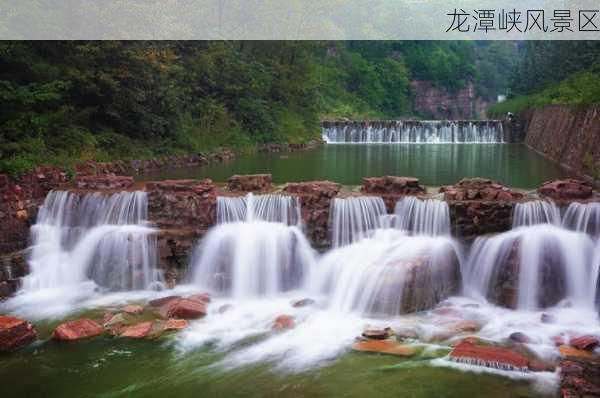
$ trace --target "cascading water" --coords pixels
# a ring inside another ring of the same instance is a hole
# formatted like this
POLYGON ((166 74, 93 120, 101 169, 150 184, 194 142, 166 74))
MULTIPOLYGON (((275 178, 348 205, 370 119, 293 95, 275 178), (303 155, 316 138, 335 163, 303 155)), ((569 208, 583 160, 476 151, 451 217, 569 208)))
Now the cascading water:
POLYGON ((595 237, 600 238, 600 203, 571 203, 565 212, 562 223, 563 227, 572 230, 583 232, 595 237))
POLYGON ((565 298, 576 307, 593 308, 595 304, 598 272, 598 265, 594 263, 594 243, 586 234, 570 231, 548 224, 541 224, 532 226, 517 228, 505 233, 489 238, 483 237, 475 241, 468 261, 463 270, 463 280, 466 294, 473 296, 487 298, 494 302, 524 310, 532 310, 553 306, 565 298))
POLYGON ((413 312, 430 308, 443 299, 458 292, 460 283, 459 268, 459 252, 454 242, 448 237, 407 236, 404 232, 390 229, 374 231, 371 236, 353 244, 332 251, 324 257, 312 276, 310 287, 315 293, 330 296, 330 308, 335 311, 350 312, 371 315, 395 315, 407 312, 413 312))
POLYGON ((334 247, 340 247, 357 241, 367 236, 369 232, 381 227, 384 219, 387 213, 385 205, 383 201, 380 197, 368 196, 357 196, 359 197, 339 198, 335 198, 331 204, 330 225, 332 233, 332 243, 334 247))
POLYGON ((423 200, 409 196, 397 201, 395 208, 395 214, 388 218, 388 226, 394 228, 400 229, 418 235, 438 236, 443 235, 450 235, 450 218, 449 207, 445 201, 430 199, 423 200))
POLYGON ((285 195, 260 195, 256 196, 250 193, 243 197, 223 197, 221 196, 217 198, 217 223, 220 224, 226 223, 259 220, 270 222, 277 222, 289 225, 299 225, 301 221, 300 204, 298 198, 285 195))
POLYGON ((273 295, 277 293, 300 288, 314 261, 314 252, 298 226, 285 225, 298 223, 300 219, 300 207, 296 199, 285 196, 267 195, 256 198, 250 194, 243 200, 239 198, 230 198, 219 200, 217 213, 221 215, 221 224, 212 229, 195 250, 190 266, 192 283, 220 294, 240 298, 273 295), (235 221, 232 215, 238 216, 245 215, 244 221, 235 221), (281 222, 269 222, 263 220, 276 220, 281 222))
POLYGON ((523 226, 527 226, 539 224, 546 224, 561 225, 561 213, 559 208, 555 203, 548 201, 537 200, 521 203, 516 203, 513 214, 513 228, 523 226))
POLYGON ((162 276, 157 268, 156 238, 154 234, 155 230, 147 226, 147 196, 145 192, 125 192, 107 195, 98 193, 88 194, 78 194, 65 191, 54 191, 49 193, 39 212, 36 224, 32 228, 32 244, 29 262, 32 272, 23 279, 23 291, 29 291, 50 288, 59 288, 84 282, 91 279, 101 287, 113 290, 134 290, 161 287, 162 276))
POLYGON ((328 143, 505 143, 505 138, 502 121, 383 121, 366 123, 352 122, 324 122, 322 129, 323 139, 328 143))

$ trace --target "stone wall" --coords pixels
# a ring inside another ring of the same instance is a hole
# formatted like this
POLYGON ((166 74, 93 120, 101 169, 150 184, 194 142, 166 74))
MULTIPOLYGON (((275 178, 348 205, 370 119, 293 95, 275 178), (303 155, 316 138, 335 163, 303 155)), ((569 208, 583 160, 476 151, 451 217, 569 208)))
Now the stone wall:
POLYGON ((584 156, 588 153, 593 157, 596 167, 600 167, 600 106, 578 107, 562 105, 551 105, 525 112, 520 115, 526 132, 525 142, 528 146, 570 169, 576 174, 587 173, 583 163, 584 156))
POLYGON ((170 180, 147 183, 149 220, 154 223, 159 230, 158 239, 159 262, 165 270, 168 283, 172 284, 181 280, 188 263, 191 252, 198 239, 204 235, 210 227, 216 223, 216 203, 218 192, 216 185, 209 178, 201 181, 193 180, 170 180))

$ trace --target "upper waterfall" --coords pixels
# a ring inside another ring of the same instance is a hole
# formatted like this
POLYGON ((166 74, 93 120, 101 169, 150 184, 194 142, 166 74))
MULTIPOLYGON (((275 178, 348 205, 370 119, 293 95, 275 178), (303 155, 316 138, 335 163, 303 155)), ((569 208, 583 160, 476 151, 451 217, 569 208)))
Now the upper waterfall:
POLYGON ((398 120, 394 121, 348 122, 322 122, 322 137, 328 143, 502 143, 506 142, 505 134, 502 121, 411 121, 398 120))
POLYGON ((227 197, 219 196, 217 199, 217 224, 235 222, 261 220, 271 222, 279 222, 288 225, 297 225, 301 223, 300 204, 298 198, 285 195, 275 195, 271 194, 254 196, 251 192, 243 197, 227 197))
POLYGON ((44 288, 56 288, 79 283, 92 279, 101 287, 116 290, 133 290, 149 288, 161 283, 162 277, 157 268, 156 238, 153 229, 147 225, 147 194, 143 192, 124 192, 106 195, 101 193, 79 194, 66 191, 54 191, 49 193, 39 212, 36 223, 32 228, 32 245, 29 260, 32 272, 24 278, 23 284, 24 290, 36 290, 44 288))

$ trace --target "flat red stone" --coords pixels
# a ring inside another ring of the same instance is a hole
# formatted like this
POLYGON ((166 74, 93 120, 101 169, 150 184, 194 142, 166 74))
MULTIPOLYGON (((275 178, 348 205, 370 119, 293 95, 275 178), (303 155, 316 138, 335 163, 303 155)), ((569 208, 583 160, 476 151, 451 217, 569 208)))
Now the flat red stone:
POLYGON ((450 358, 458 361, 471 362, 478 365, 497 368, 507 368, 520 370, 527 369, 528 365, 528 361, 526 357, 514 351, 507 348, 478 345, 463 340, 456 345, 450 354, 450 358))
POLYGON ((54 339, 64 341, 72 341, 96 336, 102 334, 103 330, 102 326, 90 319, 85 318, 60 324, 54 331, 53 336, 54 339))

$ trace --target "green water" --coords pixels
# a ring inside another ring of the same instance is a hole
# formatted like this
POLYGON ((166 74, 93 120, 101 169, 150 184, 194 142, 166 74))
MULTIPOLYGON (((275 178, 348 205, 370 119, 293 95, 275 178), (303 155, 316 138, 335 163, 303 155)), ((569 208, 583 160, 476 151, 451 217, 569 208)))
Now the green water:
POLYGON ((226 354, 216 353, 206 348, 183 354, 174 348, 172 340, 136 341, 106 337, 100 337, 85 341, 70 343, 45 342, 37 347, 0 357, 0 382, 2 386, 2 397, 248 397, 458 397, 536 397, 528 383, 485 374, 466 373, 444 368, 428 366, 425 361, 409 361, 390 356, 350 353, 326 366, 297 373, 288 373, 275 370, 273 364, 254 365, 228 370, 210 365, 226 354))
POLYGON ((279 183, 326 179, 349 185, 361 185, 363 177, 388 175, 411 176, 419 178, 424 185, 436 186, 453 184, 464 177, 485 177, 497 180, 509 186, 526 189, 533 189, 546 180, 563 176, 563 172, 559 166, 521 144, 398 144, 394 145, 376 144, 337 144, 323 146, 312 151, 280 154, 258 154, 240 157, 227 163, 194 168, 174 170, 140 176, 140 180, 175 178, 198 178, 209 177, 218 182, 224 182, 233 174, 271 173, 275 183, 279 183))

